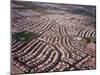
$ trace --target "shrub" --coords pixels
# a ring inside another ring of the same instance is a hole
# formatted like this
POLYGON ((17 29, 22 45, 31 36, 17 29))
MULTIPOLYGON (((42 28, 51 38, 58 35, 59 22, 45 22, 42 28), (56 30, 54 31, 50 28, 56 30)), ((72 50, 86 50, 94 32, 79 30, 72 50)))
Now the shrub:
POLYGON ((94 38, 88 37, 86 37, 84 38, 87 44, 89 44, 91 42, 96 43, 96 39, 94 38))
POLYGON ((21 31, 23 32, 16 32, 12 34, 12 38, 13 38, 19 41, 29 41, 29 40, 38 38, 38 37, 41 35, 33 32, 25 31, 21 31))

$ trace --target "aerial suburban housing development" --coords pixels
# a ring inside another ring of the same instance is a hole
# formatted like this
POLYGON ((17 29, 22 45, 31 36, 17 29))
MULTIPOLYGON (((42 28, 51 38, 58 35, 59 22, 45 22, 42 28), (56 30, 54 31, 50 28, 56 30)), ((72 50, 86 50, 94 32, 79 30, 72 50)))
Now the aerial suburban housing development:
POLYGON ((71 71, 80 70, 91 70, 96 69, 96 6, 86 5, 65 4, 53 3, 38 2, 26 1, 15 1, 13 0, 11 3, 11 35, 12 33, 11 42, 11 73, 14 74, 23 74, 51 72, 71 71))

